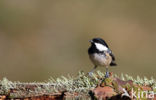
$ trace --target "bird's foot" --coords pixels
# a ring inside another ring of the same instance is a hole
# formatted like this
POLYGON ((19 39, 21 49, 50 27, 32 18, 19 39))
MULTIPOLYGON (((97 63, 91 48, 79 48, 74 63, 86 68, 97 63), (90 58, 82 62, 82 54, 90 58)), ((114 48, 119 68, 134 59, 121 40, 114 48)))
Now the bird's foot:
POLYGON ((105 75, 105 78, 108 78, 109 76, 109 72, 107 71, 105 75))

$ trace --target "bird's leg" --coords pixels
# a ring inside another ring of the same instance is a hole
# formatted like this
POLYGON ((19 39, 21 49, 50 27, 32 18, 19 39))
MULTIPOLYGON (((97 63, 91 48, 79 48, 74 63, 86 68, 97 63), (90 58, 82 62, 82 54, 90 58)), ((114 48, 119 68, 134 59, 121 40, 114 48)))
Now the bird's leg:
POLYGON ((90 77, 91 76, 92 76, 93 73, 97 67, 96 64, 93 69, 88 73, 90 77))
POLYGON ((105 78, 108 78, 109 77, 109 73, 107 65, 106 67, 106 71, 105 78))

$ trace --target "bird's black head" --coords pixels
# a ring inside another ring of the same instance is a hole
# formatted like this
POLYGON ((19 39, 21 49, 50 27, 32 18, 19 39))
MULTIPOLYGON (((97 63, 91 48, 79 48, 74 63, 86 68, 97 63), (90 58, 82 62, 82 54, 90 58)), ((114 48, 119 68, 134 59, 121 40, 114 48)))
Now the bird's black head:
POLYGON ((97 43, 102 44, 107 47, 109 46, 107 44, 103 39, 99 38, 94 38, 91 40, 90 41, 92 44, 97 43))

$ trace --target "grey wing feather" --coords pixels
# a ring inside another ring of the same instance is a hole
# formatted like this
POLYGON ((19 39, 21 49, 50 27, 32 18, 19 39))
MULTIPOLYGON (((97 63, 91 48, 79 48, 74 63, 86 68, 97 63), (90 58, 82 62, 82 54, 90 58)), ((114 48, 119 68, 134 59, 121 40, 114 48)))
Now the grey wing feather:
POLYGON ((117 64, 115 62, 115 57, 110 49, 109 48, 107 52, 110 54, 111 58, 112 56, 112 63, 111 61, 110 66, 116 66, 117 64))
POLYGON ((115 57, 111 52, 110 55, 111 56, 113 61, 115 61, 115 57))

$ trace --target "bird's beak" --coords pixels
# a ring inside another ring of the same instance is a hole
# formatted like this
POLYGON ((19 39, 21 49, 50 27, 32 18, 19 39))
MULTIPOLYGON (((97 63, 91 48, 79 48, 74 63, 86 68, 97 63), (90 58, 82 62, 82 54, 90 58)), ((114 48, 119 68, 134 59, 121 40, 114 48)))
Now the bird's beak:
POLYGON ((93 40, 88 41, 91 43, 93 43, 93 40))

